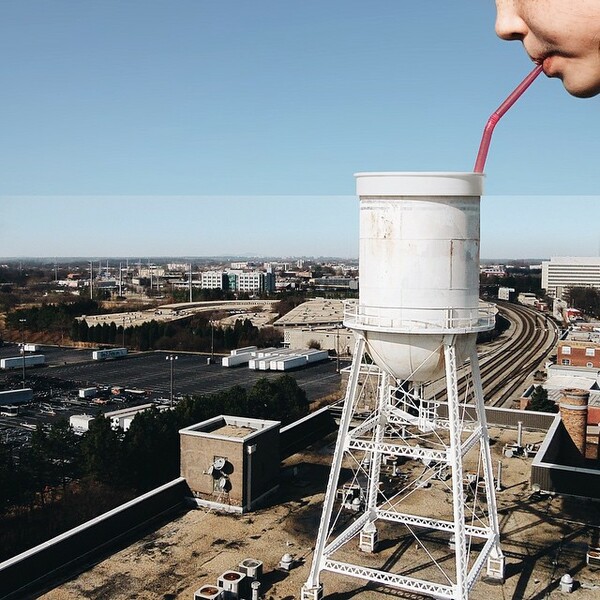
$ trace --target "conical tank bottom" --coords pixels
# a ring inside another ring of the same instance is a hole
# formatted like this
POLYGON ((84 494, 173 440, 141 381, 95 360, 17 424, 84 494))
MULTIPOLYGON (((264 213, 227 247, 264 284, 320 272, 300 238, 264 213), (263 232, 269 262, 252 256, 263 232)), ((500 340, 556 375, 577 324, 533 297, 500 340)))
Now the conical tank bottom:
MULTIPOLYGON (((366 341, 367 352, 375 364, 398 380, 402 381, 423 382, 438 378, 444 375, 444 335, 410 334, 402 334, 371 331, 362 331, 366 341)), ((475 346, 477 333, 455 335, 455 343, 458 366, 462 365, 475 346)))

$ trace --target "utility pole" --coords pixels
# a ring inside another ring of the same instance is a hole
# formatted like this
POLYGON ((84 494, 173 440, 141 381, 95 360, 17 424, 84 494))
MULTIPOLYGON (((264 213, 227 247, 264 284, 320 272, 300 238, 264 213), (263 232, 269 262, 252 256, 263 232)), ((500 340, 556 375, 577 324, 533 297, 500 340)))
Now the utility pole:
POLYGON ((170 407, 173 408, 173 393, 174 373, 174 361, 178 359, 178 356, 170 354, 165 359, 170 362, 170 407))
POLYGON ((93 261, 90 261, 90 278, 89 282, 90 292, 90 299, 93 300, 93 261))
POLYGON ((25 349, 24 326, 26 319, 22 318, 19 320, 21 332, 21 343, 22 365, 22 388, 25 389, 26 377, 26 370, 25 349))
POLYGON ((339 343, 339 332, 340 324, 336 324, 336 373, 340 373, 340 359, 339 352, 340 354, 339 343))

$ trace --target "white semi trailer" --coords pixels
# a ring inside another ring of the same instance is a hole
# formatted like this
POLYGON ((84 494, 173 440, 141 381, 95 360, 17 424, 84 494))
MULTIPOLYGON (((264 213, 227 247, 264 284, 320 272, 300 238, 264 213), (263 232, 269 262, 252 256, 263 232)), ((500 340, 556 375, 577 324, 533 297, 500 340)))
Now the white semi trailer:
POLYGON ((120 358, 126 356, 128 352, 127 348, 112 348, 114 349, 97 350, 92 352, 92 360, 103 360, 120 358))
POLYGON ((36 366, 45 364, 45 355, 26 355, 24 356, 11 357, 0 359, 0 369, 12 369, 21 368, 23 364, 27 367, 36 366))

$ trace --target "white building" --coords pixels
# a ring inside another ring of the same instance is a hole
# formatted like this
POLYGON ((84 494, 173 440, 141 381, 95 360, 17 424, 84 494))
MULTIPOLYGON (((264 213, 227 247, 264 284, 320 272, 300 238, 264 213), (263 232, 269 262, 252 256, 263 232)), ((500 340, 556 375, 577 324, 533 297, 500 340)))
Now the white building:
POLYGON ((88 431, 90 423, 94 420, 95 416, 84 414, 70 416, 69 423, 75 433, 82 434, 88 431))
POLYGON ((510 295, 515 293, 515 288, 503 287, 499 287, 498 290, 498 299, 501 300, 506 301, 510 301, 511 297, 512 296, 510 295))
POLYGON ((244 292, 260 292, 264 287, 264 273, 254 271, 250 272, 237 272, 237 290, 244 292))
MULTIPOLYGON (((111 426, 114 429, 122 428, 124 432, 128 430, 133 420, 137 414, 151 409, 154 405, 153 403, 149 403, 114 411, 106 412, 103 416, 110 420, 111 426)), ((158 406, 157 407, 160 411, 164 410, 168 407, 158 406)))
POLYGON ((223 271, 206 271, 201 273, 201 288, 206 289, 226 289, 227 282, 226 275, 223 271))
POLYGON ((542 262, 542 288, 544 288, 549 296, 561 299, 567 290, 572 287, 593 287, 600 290, 600 257, 553 257, 548 261, 542 262))
POLYGON ((523 292, 518 294, 517 301, 521 304, 528 306, 535 307, 538 302, 538 300, 535 294, 527 292, 523 292))

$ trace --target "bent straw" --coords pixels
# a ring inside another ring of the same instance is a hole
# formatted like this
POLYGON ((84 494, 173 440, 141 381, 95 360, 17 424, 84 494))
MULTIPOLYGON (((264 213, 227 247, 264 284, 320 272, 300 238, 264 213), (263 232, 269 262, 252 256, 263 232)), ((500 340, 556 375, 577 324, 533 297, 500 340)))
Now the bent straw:
POLYGON ((533 69, 490 117, 484 129, 474 168, 474 173, 483 173, 492 136, 495 126, 500 119, 513 105, 528 88, 543 70, 543 66, 540 64, 533 69))

